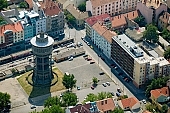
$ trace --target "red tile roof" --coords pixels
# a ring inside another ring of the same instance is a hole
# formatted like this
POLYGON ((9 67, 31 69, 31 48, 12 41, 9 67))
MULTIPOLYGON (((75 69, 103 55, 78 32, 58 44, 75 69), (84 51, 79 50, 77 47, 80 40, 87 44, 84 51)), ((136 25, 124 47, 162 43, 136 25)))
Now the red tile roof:
POLYGON ((104 21, 104 19, 109 18, 111 19, 110 15, 106 14, 102 14, 102 15, 93 16, 88 18, 85 20, 87 24, 88 23, 91 27, 92 26, 98 21, 104 21))
POLYGON ((101 100, 96 102, 97 106, 99 110, 104 112, 107 111, 111 110, 111 111, 115 109, 115 105, 113 99, 111 98, 106 98, 108 99, 101 100))
POLYGON ((89 102, 88 104, 83 104, 85 105, 79 104, 72 108, 70 108, 70 112, 73 113, 90 113, 90 110, 89 110, 91 106, 89 102))
POLYGON ((62 11, 61 10, 58 6, 58 3, 51 0, 45 0, 41 2, 38 3, 40 4, 42 9, 43 9, 45 14, 51 16, 56 15, 60 14, 58 13, 62 11))
POLYGON ((128 107, 131 109, 133 106, 139 102, 135 97, 129 97, 131 98, 122 99, 121 101, 123 109, 127 108, 128 107))
POLYGON ((124 26, 126 23, 126 19, 124 18, 128 18, 129 20, 133 20, 137 17, 139 16, 139 11, 137 10, 123 14, 121 14, 112 18, 112 26, 113 28, 118 27, 124 26))
POLYGON ((151 95, 152 96, 156 99, 162 95, 167 96, 169 96, 169 91, 168 87, 163 87, 163 88, 152 90, 150 91, 151 95))
POLYGON ((146 110, 141 113, 152 113, 146 110))
POLYGON ((12 30, 14 32, 18 32, 23 31, 23 28, 21 22, 17 22, 13 24, 8 24, 1 26, 0 27, 0 36, 4 36, 4 32, 7 30, 12 30))
POLYGON ((33 1, 31 0, 24 0, 28 3, 29 7, 30 8, 32 9, 33 7, 33 1))
POLYGON ((99 24, 99 22, 95 23, 92 27, 99 35, 103 35, 103 34, 107 29, 99 24))

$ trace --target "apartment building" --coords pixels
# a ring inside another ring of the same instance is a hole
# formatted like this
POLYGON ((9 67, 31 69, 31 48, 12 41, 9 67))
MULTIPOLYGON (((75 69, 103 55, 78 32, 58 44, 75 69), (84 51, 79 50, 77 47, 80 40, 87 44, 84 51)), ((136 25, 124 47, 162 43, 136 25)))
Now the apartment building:
POLYGON ((67 6, 71 4, 75 6, 76 7, 77 7, 81 4, 87 1, 85 0, 56 0, 62 5, 63 9, 66 9, 67 6))
POLYGON ((158 27, 161 31, 162 30, 165 28, 165 30, 168 26, 169 24, 170 26, 170 14, 167 12, 165 12, 159 17, 158 22, 158 27))
POLYGON ((100 51, 106 55, 106 58, 107 56, 110 60, 111 56, 111 49, 112 37, 118 35, 114 32, 109 30, 104 26, 103 26, 98 22, 96 23, 91 27, 93 28, 92 33, 91 39, 93 43, 97 46, 100 51))
POLYGON ((111 56, 112 60, 116 61, 129 76, 133 79, 133 83, 139 88, 144 84, 146 83, 146 81, 150 79, 150 80, 156 77, 160 77, 161 76, 170 74, 170 64, 166 59, 162 57, 157 57, 159 58, 152 57, 146 54, 143 50, 124 34, 122 35, 114 36, 112 39, 111 56))
MULTIPOLYGON (((47 28, 46 30, 49 35, 55 38, 58 35, 64 32, 65 21, 64 20, 64 12, 62 10, 61 5, 56 2, 52 0, 45 0, 41 1, 38 1, 39 5, 40 5, 39 8, 43 10, 44 11, 42 11, 47 18, 46 21, 46 28, 47 28)), ((37 7, 37 6, 38 5, 34 6, 37 7)))
POLYGON ((127 12, 131 11, 136 10, 137 2, 141 0, 89 0, 87 1, 86 2, 86 11, 90 11, 93 16, 98 15, 104 14, 107 13, 112 16, 127 12))
POLYGON ((16 23, 4 25, 2 26, 0 26, 0 47, 3 48, 7 46, 10 46, 14 43, 19 42, 23 40, 24 40, 24 33, 23 28, 21 22, 16 22, 16 23))
POLYGON ((101 23, 108 28, 111 28, 111 19, 110 15, 106 14, 102 14, 102 15, 93 16, 86 19, 85 22, 86 36, 91 37, 92 35, 91 36, 92 31, 92 27, 96 22, 100 22, 101 23))
POLYGON ((137 3, 137 7, 136 9, 140 11, 143 16, 144 16, 147 23, 148 24, 153 23, 151 22, 156 22, 157 24, 157 21, 159 17, 159 16, 163 11, 167 11, 167 7, 166 2, 165 4, 163 0, 143 0, 137 3))

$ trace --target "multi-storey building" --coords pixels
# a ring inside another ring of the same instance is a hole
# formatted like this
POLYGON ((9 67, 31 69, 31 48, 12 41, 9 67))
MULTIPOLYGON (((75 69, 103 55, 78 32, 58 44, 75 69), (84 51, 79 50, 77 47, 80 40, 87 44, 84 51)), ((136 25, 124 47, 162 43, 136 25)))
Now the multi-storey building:
POLYGON ((158 22, 158 28, 161 30, 165 29, 169 26, 167 25, 170 25, 170 14, 167 12, 165 12, 159 17, 158 22))
POLYGON ((144 16, 147 23, 148 24, 154 22, 158 23, 157 22, 157 21, 159 17, 159 16, 163 11, 167 11, 167 5, 161 0, 143 0, 140 2, 138 2, 137 7, 136 9, 140 11, 143 16, 144 16))
POLYGON ((102 15, 93 16, 86 19, 85 22, 86 36, 91 37, 92 36, 91 32, 92 34, 92 26, 97 22, 103 23, 107 28, 110 28, 111 26, 111 19, 110 15, 106 14, 102 14, 102 15))
POLYGON ((60 4, 57 4, 59 3, 52 1, 54 0, 48 0, 38 1, 34 0, 33 3, 34 5, 33 9, 40 14, 42 14, 43 13, 46 17, 46 32, 51 36, 55 38, 58 35, 64 32, 65 21, 64 20, 64 13, 61 8, 60 4))
POLYGON ((38 34, 43 31, 44 32, 46 32, 46 17, 42 16, 41 16, 39 14, 32 10, 31 12, 25 11, 18 12, 20 13, 19 17, 19 21, 20 19, 23 26, 25 34, 24 38, 26 40, 24 41, 29 41, 32 37, 38 34))
POLYGON ((4 25, 2 26, 0 26, 0 48, 4 48, 4 47, 12 45, 14 43, 24 40, 24 33, 22 25, 20 22, 16 22, 16 23, 4 25))
POLYGON ((148 55, 137 45, 130 39, 124 34, 122 35, 114 36, 112 39, 111 58, 118 63, 125 72, 133 79, 133 83, 139 88, 144 84, 145 84, 148 79, 152 79, 156 77, 160 77, 161 76, 170 74, 170 64, 165 58, 161 57, 156 58, 148 55))
POLYGON ((137 2, 141 0, 89 0, 87 1, 86 2, 86 11, 90 11, 92 15, 99 15, 107 13, 112 16, 117 15, 121 13, 123 13, 131 11, 136 10, 137 2))
POLYGON ((116 33, 109 30, 104 26, 100 25, 98 22, 96 23, 91 27, 93 28, 92 33, 91 39, 94 44, 98 47, 101 52, 105 54, 105 56, 107 56, 110 60, 111 56, 111 49, 112 37, 117 35, 116 33))

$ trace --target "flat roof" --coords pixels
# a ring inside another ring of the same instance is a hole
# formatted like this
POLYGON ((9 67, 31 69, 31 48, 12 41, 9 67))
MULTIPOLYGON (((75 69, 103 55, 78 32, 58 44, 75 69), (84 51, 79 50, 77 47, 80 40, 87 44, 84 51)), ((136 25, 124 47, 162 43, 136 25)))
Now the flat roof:
POLYGON ((37 41, 38 37, 40 40, 40 34, 36 36, 31 39, 31 41, 30 41, 33 46, 40 47, 47 47, 53 44, 54 43, 54 39, 51 37, 45 34, 44 35, 44 39, 47 38, 47 40, 45 41, 39 42, 41 41, 37 41))
POLYGON ((128 37, 124 34, 116 36, 113 37, 113 39, 125 50, 128 54, 134 58, 140 57, 143 56, 144 51, 139 47, 128 37))

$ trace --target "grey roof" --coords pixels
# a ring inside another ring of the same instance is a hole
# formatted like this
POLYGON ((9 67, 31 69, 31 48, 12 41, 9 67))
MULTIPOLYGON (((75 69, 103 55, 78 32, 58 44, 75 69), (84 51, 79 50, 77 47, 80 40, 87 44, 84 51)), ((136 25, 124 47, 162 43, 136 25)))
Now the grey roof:
POLYGON ((49 36, 44 34, 45 33, 40 33, 40 34, 36 36, 31 39, 31 43, 33 46, 40 47, 46 47, 50 46, 54 43, 54 39, 53 38, 49 36))
POLYGON ((9 10, 0 12, 5 16, 7 17, 14 16, 18 16, 19 15, 19 11, 16 9, 13 9, 9 10))
POLYGON ((85 19, 89 17, 89 13, 87 12, 81 12, 75 8, 71 3, 70 5, 69 5, 66 7, 67 11, 71 13, 75 18, 81 20, 85 19))
POLYGON ((137 57, 143 56, 144 51, 139 47, 128 37, 124 34, 120 35, 118 35, 113 37, 114 40, 125 50, 128 54, 134 58, 138 58, 137 57))

